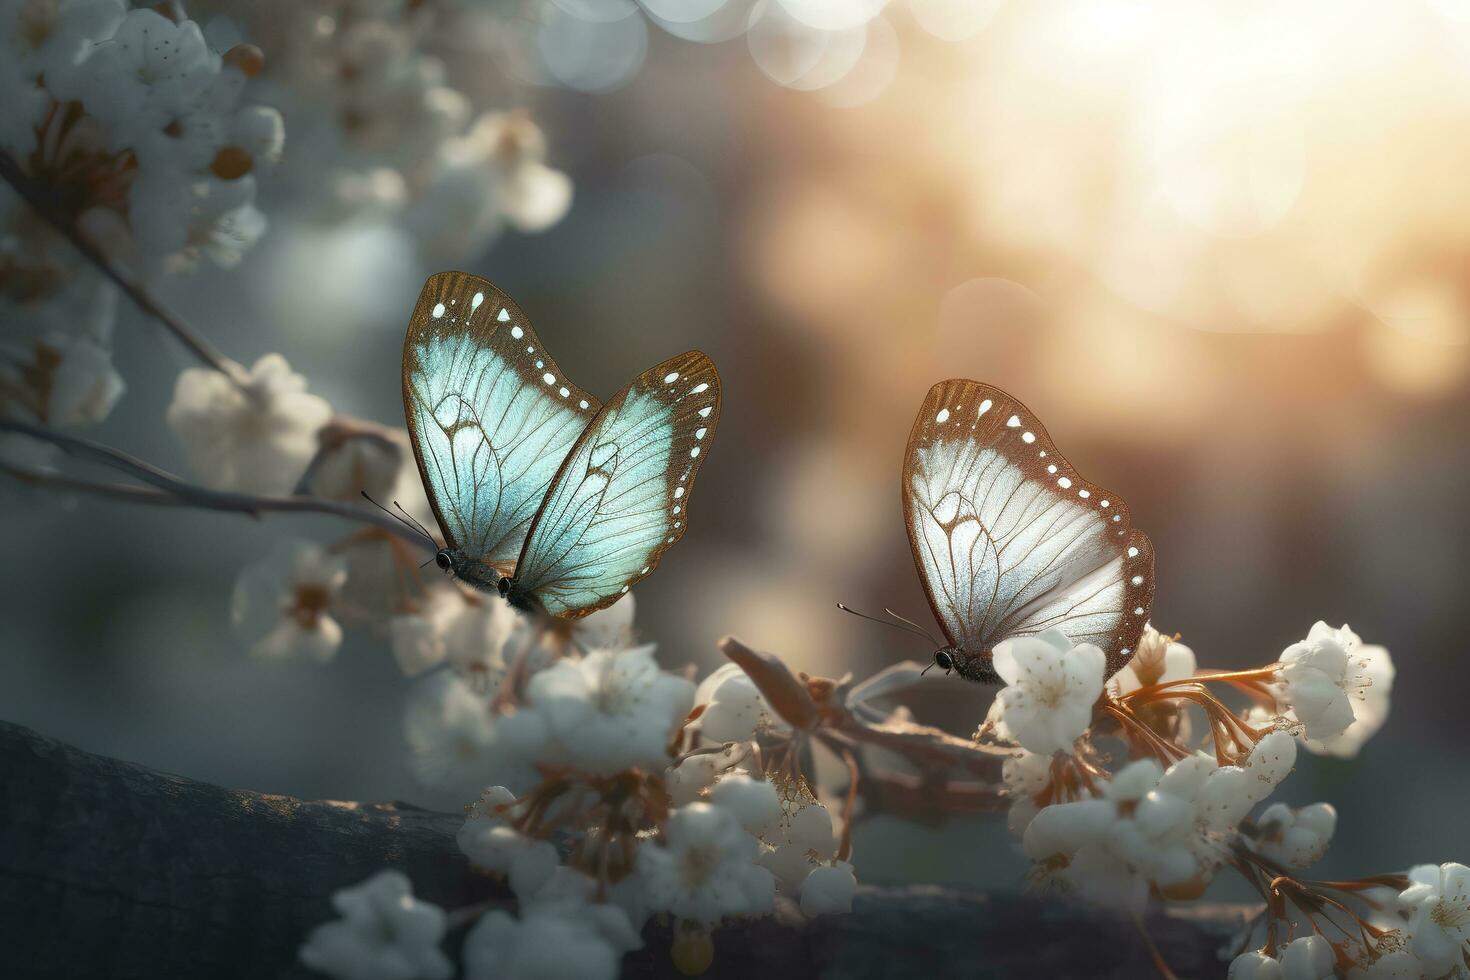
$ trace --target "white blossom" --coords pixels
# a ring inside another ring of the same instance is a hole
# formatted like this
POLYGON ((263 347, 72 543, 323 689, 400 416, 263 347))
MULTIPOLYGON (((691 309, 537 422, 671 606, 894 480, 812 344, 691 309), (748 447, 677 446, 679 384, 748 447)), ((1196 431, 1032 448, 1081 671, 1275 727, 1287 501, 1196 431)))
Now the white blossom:
POLYGON ((571 206, 572 186, 568 176, 544 164, 546 148, 543 133, 526 112, 492 112, 481 115, 463 136, 447 140, 439 149, 424 191, 405 216, 410 228, 417 230, 431 255, 444 258, 477 252, 497 235, 506 223, 523 232, 541 232, 560 220, 571 206))
POLYGON ((1304 738, 1304 745, 1314 753, 1346 758, 1355 758, 1364 744, 1383 727, 1389 712, 1395 667, 1387 648, 1374 645, 1360 645, 1354 649, 1352 656, 1356 678, 1361 682, 1357 688, 1357 701, 1353 706, 1354 719, 1341 734, 1323 739, 1304 738))
POLYGON ((1260 801, 1270 794, 1290 773, 1294 765, 1296 756, 1296 741, 1286 731, 1276 730, 1262 737, 1250 751, 1244 766, 1249 785, 1248 794, 1253 801, 1260 801))
POLYGON ((181 372, 167 414, 168 424, 184 445, 192 465, 207 485, 219 489, 278 494, 290 492, 317 449, 317 432, 331 417, 331 407, 322 399, 306 392, 306 379, 293 372, 280 354, 267 354, 246 373, 243 387, 217 371, 192 367, 181 372))
POLYGON ((1329 980, 1336 976, 1335 959, 1332 948, 1328 941, 1320 935, 1308 935, 1293 940, 1282 951, 1280 958, 1282 980, 1329 980))
POLYGON ((58 77, 72 70, 98 39, 112 36, 127 11, 121 0, 3 0, 0 5, 0 62, 13 64, 19 74, 29 80, 46 77, 58 77))
POLYGON ((1228 980, 1282 980, 1281 965, 1279 961, 1257 950, 1253 950, 1241 954, 1232 961, 1228 971, 1228 980))
POLYGON ((542 761, 563 763, 586 772, 609 775, 637 766, 662 770, 669 762, 668 748, 674 732, 691 707, 694 694, 693 682, 661 670, 654 661, 652 645, 623 650, 595 650, 581 660, 566 658, 533 676, 525 689, 527 706, 518 715, 533 713, 544 723, 548 743, 539 757, 542 761))
POLYGON ((7 327, 0 337, 0 414, 47 426, 67 428, 98 423, 107 417, 126 388, 112 361, 112 335, 116 314, 117 290, 94 270, 81 262, 66 244, 18 201, 12 206, 0 205, 0 321, 7 327))
POLYGON ((556 909, 549 909, 516 918, 503 911, 493 911, 483 916, 467 935, 464 948, 465 977, 470 980, 614 980, 620 973, 622 954, 591 919, 556 909))
POLYGON ((1441 865, 1419 865, 1409 870, 1410 885, 1399 897, 1400 905, 1410 912, 1410 949, 1429 969, 1430 974, 1436 976, 1462 964, 1470 937, 1470 868, 1458 863, 1446 863, 1441 865))
POLYGON ((1081 899, 1095 905, 1141 914, 1148 898, 1148 882, 1137 869, 1104 845, 1095 843, 1084 845, 1078 849, 1060 875, 1060 880, 1068 884, 1081 899))
POLYGON ((1081 736, 1091 722, 1093 707, 1102 693, 1105 656, 1101 649, 1091 644, 1074 645, 1061 631, 1050 630, 1038 635, 1011 638, 995 646, 992 665, 1007 686, 998 691, 989 717, 1000 737, 1012 739, 1029 751, 1048 754, 1071 749, 1076 739, 1081 736))
POLYGON ((282 659, 298 657, 320 661, 331 660, 342 643, 343 631, 332 612, 347 577, 345 561, 313 545, 298 542, 280 545, 267 558, 245 567, 239 575, 231 599, 230 614, 233 625, 250 643, 251 655, 265 659, 282 659))
POLYGON ((718 668, 702 681, 695 693, 695 703, 704 706, 702 714, 690 727, 710 742, 747 742, 758 733, 789 731, 789 727, 775 715, 753 682, 737 664, 727 663, 718 668))
POLYGON ((173 9, 169 16, 147 6, 126 10, 122 4, 100 0, 9 0, 0 10, 0 45, 19 59, 0 81, 15 100, 30 133, 11 123, 8 96, 4 145, 36 181, 85 188, 87 193, 66 198, 77 227, 118 266, 146 274, 187 266, 206 253, 223 265, 232 264, 264 231, 265 219, 255 207, 254 174, 267 172, 280 156, 284 137, 280 114, 267 106, 239 106, 248 59, 212 51, 198 25, 173 9), (61 103, 79 103, 82 113, 51 111, 61 103))
POLYGON ((472 798, 490 783, 518 787, 530 784, 532 773, 519 746, 508 739, 503 730, 505 719, 492 716, 489 700, 494 692, 477 692, 451 671, 437 671, 421 679, 412 690, 403 721, 414 773, 425 785, 458 791, 466 798, 472 798))
POLYGON ((1196 656, 1190 647, 1160 633, 1150 624, 1146 624, 1132 658, 1110 681, 1116 695, 1125 694, 1145 686, 1185 679, 1193 676, 1197 669, 1196 656))
POLYGON ((1253 848, 1264 856, 1290 868, 1298 869, 1307 867, 1321 859, 1326 852, 1334 832, 1337 818, 1336 811, 1329 803, 1320 802, 1297 810, 1282 803, 1275 803, 1265 809, 1256 822, 1259 834, 1250 840, 1253 848))
POLYGON ((745 830, 755 836, 760 837, 783 817, 782 804, 774 785, 767 779, 755 779, 744 773, 733 773, 720 779, 709 795, 710 802, 731 812, 741 823, 745 830))
POLYGON ((762 839, 773 848, 760 855, 759 863, 773 873, 786 890, 793 891, 801 887, 805 879, 816 867, 834 857, 838 844, 831 813, 825 805, 815 801, 796 806, 789 805, 786 814, 763 834, 762 839))
POLYGON ((856 881, 852 865, 845 861, 836 861, 814 868, 801 885, 800 907, 803 914, 809 916, 850 913, 856 889, 856 881))
POLYGON ((696 922, 713 923, 728 915, 746 915, 770 912, 774 898, 774 881, 769 871, 753 863, 759 851, 759 842, 742 828, 737 818, 726 809, 698 802, 672 811, 660 846, 643 845, 638 852, 638 871, 644 882, 650 907, 696 922))
MULTIPOLYGON (((1391 684, 1392 666, 1386 651, 1376 647, 1371 655, 1367 654, 1358 636, 1347 626, 1335 629, 1320 621, 1313 626, 1304 640, 1288 647, 1280 657, 1279 698, 1303 725, 1306 738, 1321 741, 1341 736, 1355 722, 1355 702, 1365 702, 1369 691, 1376 683, 1391 684)), ((1386 700, 1386 693, 1374 699, 1380 703, 1386 700)))
POLYGON ((1052 777, 1051 768, 1052 755, 1022 751, 1006 759, 1002 768, 1002 779, 1006 793, 1012 800, 1007 817, 1007 824, 1012 833, 1020 835, 1038 810, 1034 797, 1049 785, 1052 777))
POLYGON ((331 901, 342 918, 316 927, 300 950, 300 960, 313 969, 343 980, 443 980, 453 975, 453 966, 438 947, 447 929, 446 915, 439 907, 414 899, 408 878, 398 871, 384 870, 355 887, 336 891, 331 901))
POLYGON ((524 901, 538 894, 560 867, 560 858, 554 845, 547 841, 528 837, 510 825, 504 817, 501 808, 513 803, 515 798, 505 786, 488 788, 470 809, 469 815, 456 836, 457 845, 475 867, 483 871, 506 876, 513 891, 524 901))

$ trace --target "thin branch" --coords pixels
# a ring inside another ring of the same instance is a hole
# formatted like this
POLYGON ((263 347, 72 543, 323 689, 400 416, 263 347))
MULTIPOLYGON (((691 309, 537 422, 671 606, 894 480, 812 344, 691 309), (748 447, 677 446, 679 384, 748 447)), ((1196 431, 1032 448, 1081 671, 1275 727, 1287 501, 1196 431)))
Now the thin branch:
POLYGON ((425 544, 424 538, 389 515, 342 502, 311 496, 270 496, 218 490, 190 483, 136 458, 113 448, 30 424, 0 417, 0 431, 11 431, 54 444, 73 457, 97 463, 125 473, 157 489, 87 481, 0 464, 0 470, 25 483, 83 492, 154 505, 172 505, 247 514, 256 518, 266 513, 320 513, 375 526, 420 546, 425 544))
POLYGON ((183 318, 150 292, 141 284, 112 265, 96 245, 81 234, 72 218, 45 186, 29 177, 8 153, 0 151, 0 175, 34 211, 63 236, 135 303, 143 311, 156 319, 200 361, 239 384, 243 382, 239 365, 232 361, 189 326, 183 318))

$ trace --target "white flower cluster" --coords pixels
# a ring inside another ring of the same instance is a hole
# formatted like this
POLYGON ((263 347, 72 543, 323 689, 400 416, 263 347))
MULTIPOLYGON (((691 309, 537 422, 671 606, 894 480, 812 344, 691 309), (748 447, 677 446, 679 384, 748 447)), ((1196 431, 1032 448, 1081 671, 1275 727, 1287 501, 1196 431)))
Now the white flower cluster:
POLYGON ((1306 746, 1315 752, 1344 757, 1355 757, 1365 742, 1380 729, 1387 717, 1395 669, 1388 651, 1380 646, 1365 645, 1349 627, 1333 628, 1319 620, 1303 641, 1290 645, 1280 656, 1279 682, 1275 685, 1279 714, 1301 725, 1306 746))
POLYGON ((196 22, 171 18, 150 7, 129 8, 120 0, 10 0, 0 7, 0 50, 6 51, 0 85, 6 110, 0 148, 28 175, 69 207, 71 221, 115 262, 143 275, 191 264, 205 254, 221 265, 232 266, 265 230, 265 218, 254 205, 257 175, 268 173, 280 158, 285 134, 280 113, 266 106, 239 105, 246 78, 260 70, 260 51, 242 44, 222 53, 211 47, 196 22))
MULTIPOLYGON (((0 320, 6 327, 0 339, 0 415, 53 428, 72 428, 104 421, 126 388, 112 361, 112 336, 115 322, 117 290, 23 204, 9 197, 0 199, 0 320)), ((55 454, 55 448, 19 434, 0 434, 0 462, 34 472, 46 468, 55 454)))
POLYGON ((446 980, 453 975, 452 964, 438 947, 447 929, 447 918, 442 908, 414 899, 409 880, 399 872, 385 869, 357 886, 337 891, 331 901, 342 918, 319 925, 300 949, 300 959, 310 967, 334 977, 365 980, 446 980))
POLYGON ((572 186, 566 175, 546 165, 545 135, 525 111, 476 112, 469 97, 449 82, 447 65, 426 50, 433 39, 456 35, 463 53, 483 57, 475 42, 486 35, 460 29, 458 3, 420 4, 374 0, 305 0, 290 4, 220 5, 221 20, 211 29, 259 39, 272 55, 260 79, 290 121, 298 160, 332 161, 332 166, 286 167, 281 177, 296 198, 314 203, 316 220, 334 224, 367 219, 391 220, 415 237, 425 258, 439 264, 477 255, 508 226, 523 232, 541 231, 560 220, 571 204, 572 186))
MULTIPOLYGON (((1213 758, 1201 754, 1188 757, 1165 769, 1149 758, 1133 761, 1099 787, 1095 797, 1041 807, 1023 826, 1023 849, 1049 881, 1067 886, 1091 902, 1141 912, 1152 887, 1167 897, 1195 897, 1204 889, 1225 857, 1239 823, 1291 770, 1296 752, 1294 740, 1285 732, 1273 732, 1258 742, 1243 766, 1218 766, 1213 758)), ((1024 796, 1016 805, 1026 807, 1024 796)))
MULTIPOLYGON (((468 978, 616 977, 625 953, 641 947, 642 927, 655 912, 674 917, 678 934, 709 954, 709 933, 726 919, 772 913, 778 889, 799 897, 802 912, 811 916, 849 911, 857 888, 851 863, 841 859, 832 815, 797 775, 770 777, 755 764, 759 737, 792 738, 742 670, 732 665, 717 670, 701 685, 657 667, 651 646, 631 644, 632 599, 628 598, 551 636, 510 613, 499 599, 458 611, 445 602, 397 618, 414 654, 400 653, 400 660, 441 666, 422 679, 406 720, 420 775, 441 785, 483 786, 456 839, 473 868, 504 879, 517 899, 517 911, 482 914, 465 941, 464 966, 468 978)), ((345 978, 376 949, 369 943, 358 958, 339 954, 333 966, 318 954, 312 965, 345 978)))
POLYGON ((1380 887, 1382 916, 1362 937, 1374 936, 1372 946, 1348 932, 1345 939, 1331 942, 1321 934, 1295 939, 1277 950, 1263 948, 1242 953, 1230 963, 1230 980, 1316 980, 1344 976, 1356 980, 1432 980, 1464 976, 1470 949, 1470 868, 1458 863, 1414 866, 1406 876, 1409 885, 1397 894, 1380 887))
POLYGON ((280 544, 268 558, 242 569, 231 598, 231 622, 248 644, 253 656, 272 661, 297 657, 324 662, 334 657, 343 639, 343 629, 333 614, 347 576, 345 561, 311 544, 280 544))
POLYGON ((306 379, 293 371, 280 354, 267 354, 248 370, 239 366, 235 378, 208 368, 189 368, 180 373, 166 417, 168 424, 184 446, 193 468, 207 486, 219 489, 280 495, 291 491, 318 449, 318 434, 333 415, 328 402, 306 391, 306 379))
MULTIPOLYGON (((1002 770, 1005 787, 1012 800, 1009 822, 1042 879, 1099 902, 1138 912, 1152 893, 1180 899, 1199 895, 1234 847, 1246 847, 1282 868, 1303 868, 1323 857, 1336 826, 1336 811, 1325 802, 1297 810, 1276 803, 1242 830, 1242 821, 1290 772, 1296 760, 1298 732, 1312 748, 1355 729, 1355 740, 1376 730, 1386 712, 1392 664, 1383 648, 1363 646, 1349 629, 1332 630, 1319 622, 1304 641, 1287 649, 1276 668, 1265 668, 1241 680, 1260 678, 1253 689, 1275 709, 1259 704, 1241 718, 1207 694, 1192 650, 1147 627, 1134 661, 1105 684, 1103 651, 1089 644, 1074 645, 1059 631, 1008 640, 995 647, 994 666, 1006 685, 998 694, 981 732, 1021 749, 1002 770), (1120 718, 1117 734, 1143 755, 1112 774, 1100 767, 1093 739, 1120 718), (1204 753, 1189 747, 1187 706, 1214 708, 1207 727, 1216 738, 1233 738, 1204 753)), ((1326 746, 1342 752, 1343 741, 1326 746)))

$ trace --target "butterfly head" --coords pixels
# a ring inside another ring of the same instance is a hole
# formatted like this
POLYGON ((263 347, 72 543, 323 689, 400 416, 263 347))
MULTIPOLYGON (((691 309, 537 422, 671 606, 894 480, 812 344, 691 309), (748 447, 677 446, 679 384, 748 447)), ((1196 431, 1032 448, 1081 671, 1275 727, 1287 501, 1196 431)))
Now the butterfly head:
POLYGON ((934 663, 948 674, 952 672, 967 680, 977 683, 990 685, 1002 683, 999 675, 995 672, 990 654, 969 652, 956 645, 937 650, 934 655, 934 663))
POLYGON ((448 549, 439 549, 434 557, 435 565, 446 572, 452 571, 454 563, 451 555, 448 549))

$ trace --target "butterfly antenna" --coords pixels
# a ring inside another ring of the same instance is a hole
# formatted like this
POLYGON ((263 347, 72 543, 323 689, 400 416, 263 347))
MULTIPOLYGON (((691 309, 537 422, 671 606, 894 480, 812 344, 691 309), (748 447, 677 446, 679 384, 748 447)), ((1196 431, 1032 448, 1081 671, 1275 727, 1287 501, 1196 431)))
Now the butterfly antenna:
MULTIPOLYGON (((431 547, 437 548, 438 546, 434 538, 417 523, 411 523, 382 505, 368 494, 365 490, 359 491, 363 497, 386 514, 393 517, 410 528, 424 535, 431 547)), ((397 506, 396 500, 394 505, 397 506)))
POLYGON ((434 540, 432 536, 425 527, 396 500, 394 500, 392 505, 396 508, 406 517, 410 520, 415 527, 427 538, 434 540))
POLYGON ((840 602, 836 604, 840 610, 870 621, 924 637, 931 642, 934 642, 933 638, 918 625, 905 620, 908 625, 904 625, 861 613, 840 602))
POLYGON ((932 642, 938 647, 942 646, 932 634, 920 624, 896 613, 892 610, 886 607, 884 611, 891 617, 916 629, 932 642))

